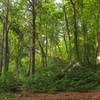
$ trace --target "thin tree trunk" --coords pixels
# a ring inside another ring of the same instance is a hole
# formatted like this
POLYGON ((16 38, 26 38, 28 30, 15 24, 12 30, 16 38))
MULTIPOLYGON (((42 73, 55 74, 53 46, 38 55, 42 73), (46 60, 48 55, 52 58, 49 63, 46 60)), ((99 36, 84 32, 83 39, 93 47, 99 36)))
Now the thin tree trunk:
POLYGON ((29 75, 32 76, 35 71, 35 18, 36 20, 35 16, 36 18, 35 13, 35 0, 32 0, 32 25, 33 23, 32 28, 32 36, 31 40, 30 53, 30 60, 29 71, 29 75))
POLYGON ((84 51, 83 56, 84 62, 85 64, 89 64, 88 52, 88 48, 87 43, 88 42, 87 39, 87 34, 85 21, 83 19, 83 36, 84 42, 83 40, 84 46, 84 51))
MULTIPOLYGON (((65 16, 66 27, 67 33, 68 37, 67 35, 68 39, 68 42, 70 42, 70 37, 71 39, 70 35, 70 31, 69 28, 67 15, 65 5, 63 8, 64 18, 65 16)), ((66 40, 66 34, 64 34, 64 39, 66 50, 66 51, 69 55, 68 56, 69 61, 71 58, 70 52, 69 52, 71 47, 70 43, 68 44, 66 40), (67 49, 68 49, 68 50, 67 51, 67 49)))
POLYGON ((18 72, 19 68, 19 40, 18 38, 18 43, 17 50, 17 54, 18 54, 16 58, 16 67, 18 72))
POLYGON ((41 41, 38 41, 41 51, 41 58, 42 66, 44 66, 45 68, 46 64, 46 53, 45 53, 43 48, 40 42, 41 41))
POLYGON ((2 38, 1 45, 1 49, 0 62, 0 73, 2 73, 3 60, 3 56, 4 48, 4 32, 5 26, 5 22, 3 20, 3 27, 2 38))
POLYGON ((84 7, 83 0, 82 1, 82 10, 81 8, 82 12, 81 10, 82 14, 82 18, 83 16, 82 21, 82 26, 83 40, 84 40, 83 43, 84 48, 83 49, 83 61, 85 64, 89 64, 88 50, 88 46, 87 45, 88 41, 87 37, 88 38, 87 28, 86 21, 84 18, 84 7))
MULTIPOLYGON (((46 32, 46 56, 45 54, 46 58, 45 64, 46 63, 45 65, 47 66, 48 64, 48 38, 47 31, 46 32)), ((46 11, 46 22, 45 26, 47 30, 47 24, 48 20, 47 21, 48 15, 46 11)), ((47 2, 47 0, 45 0, 45 5, 47 2)), ((46 10, 47 12, 47 9, 46 10)))
POLYGON ((80 60, 79 53, 78 38, 78 32, 77 27, 77 23, 76 19, 77 21, 76 11, 75 2, 74 4, 73 0, 70 0, 71 6, 72 4, 73 11, 73 15, 74 27, 74 41, 75 47, 76 57, 78 61, 80 60))
POLYGON ((22 61, 23 51, 23 35, 20 39, 20 43, 19 54, 19 66, 20 70, 22 66, 22 62, 21 59, 22 61))
POLYGON ((65 6, 64 5, 63 10, 65 19, 67 32, 68 36, 68 40, 70 41, 70 32, 68 22, 66 10, 65 6))
POLYGON ((20 71, 22 64, 21 60, 22 58, 23 45, 23 34, 22 36, 20 35, 19 34, 18 43, 18 48, 17 46, 18 49, 17 54, 18 54, 16 58, 16 66, 18 73, 20 71))
POLYGON ((64 34, 63 38, 66 50, 67 55, 69 53, 68 50, 68 46, 66 38, 66 34, 64 34))
POLYGON ((99 29, 100 23, 99 24, 100 20, 100 9, 98 10, 97 21, 97 29, 96 40, 96 44, 95 57, 95 64, 94 69, 96 73, 97 60, 98 52, 99 52, 100 42, 100 33, 99 29))
POLYGON ((5 27, 5 49, 4 62, 4 71, 7 72, 8 71, 9 61, 9 52, 8 39, 8 30, 9 32, 8 27, 8 21, 9 7, 9 0, 7 0, 6 14, 6 18, 5 27))
POLYGON ((86 21, 82 20, 84 21, 83 24, 83 36, 84 42, 83 40, 84 46, 84 51, 83 56, 84 62, 85 64, 89 64, 90 63, 88 55, 89 54, 88 49, 88 41, 87 36, 88 34, 86 28, 86 24, 84 22, 86 21))

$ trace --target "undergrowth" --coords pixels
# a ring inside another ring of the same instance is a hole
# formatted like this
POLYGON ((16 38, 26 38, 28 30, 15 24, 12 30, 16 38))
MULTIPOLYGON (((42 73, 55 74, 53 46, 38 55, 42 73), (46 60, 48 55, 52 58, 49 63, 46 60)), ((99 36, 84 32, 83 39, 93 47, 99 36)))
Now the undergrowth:
MULTIPOLYGON (((82 92, 91 91, 100 90, 100 75, 100 71, 97 71, 96 73, 91 70, 91 68, 87 66, 81 66, 83 67, 79 70, 74 70, 67 72, 65 72, 63 77, 61 78, 58 77, 58 74, 60 74, 61 70, 67 66, 67 62, 66 64, 65 61, 60 61, 60 65, 59 63, 59 60, 57 60, 56 63, 51 61, 49 65, 50 66, 44 67, 37 67, 36 72, 32 77, 28 77, 25 73, 23 75, 21 71, 21 73, 17 74, 13 72, 11 72, 4 74, 0 76, 0 92, 15 92, 13 93, 20 91, 28 91, 39 92, 54 93, 64 91, 77 91, 82 92)), ((3 97, 2 94, 0 97, 3 97)), ((9 94, 6 95, 9 96, 9 94)))

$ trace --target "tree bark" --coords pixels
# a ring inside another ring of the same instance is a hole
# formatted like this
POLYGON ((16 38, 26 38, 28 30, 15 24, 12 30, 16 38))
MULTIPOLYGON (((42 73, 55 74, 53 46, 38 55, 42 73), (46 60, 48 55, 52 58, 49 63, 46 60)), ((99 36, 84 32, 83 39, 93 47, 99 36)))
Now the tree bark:
POLYGON ((84 46, 83 51, 83 63, 88 64, 89 64, 88 50, 88 34, 87 30, 86 19, 84 17, 84 13, 85 15, 84 11, 84 7, 83 0, 82 1, 82 10, 81 8, 82 12, 81 10, 82 14, 82 26, 83 40, 83 48, 84 46))
POLYGON ((100 23, 99 24, 100 20, 100 9, 98 10, 97 21, 97 27, 96 40, 96 44, 95 57, 95 63, 94 70, 96 73, 97 60, 97 58, 100 46, 100 33, 99 29, 100 23))
MULTIPOLYGON (((63 8, 64 18, 65 16, 66 27, 67 33, 68 37, 67 35, 68 39, 68 42, 70 42, 70 37, 71 39, 70 35, 70 31, 69 28, 67 15, 65 5, 63 8)), ((68 44, 66 40, 66 34, 65 32, 64 36, 63 36, 66 49, 66 51, 68 54, 68 58, 70 61, 71 57, 70 52, 69 52, 71 47, 70 43, 68 44)))
POLYGON ((36 18, 35 13, 35 0, 32 0, 32 35, 31 39, 30 52, 30 58, 29 71, 29 75, 32 76, 35 71, 35 18, 36 20, 35 16, 36 18))
POLYGON ((5 27, 5 47, 4 60, 4 71, 7 72, 8 71, 9 61, 9 52, 8 39, 8 30, 9 32, 8 26, 8 22, 9 8, 9 0, 7 0, 6 14, 6 18, 5 27))
POLYGON ((72 4, 73 11, 73 15, 74 27, 74 41, 75 47, 76 57, 78 61, 80 60, 79 53, 78 38, 78 34, 77 25, 77 20, 76 11, 75 2, 74 4, 73 0, 70 0, 71 6, 72 4))
POLYGON ((3 62, 3 58, 4 46, 4 32, 5 26, 5 22, 3 20, 3 28, 2 37, 1 46, 1 50, 0 54, 1 52, 0 59, 0 73, 2 73, 3 62))
POLYGON ((41 53, 41 58, 42 66, 45 67, 46 65, 46 54, 39 40, 38 41, 40 47, 41 53))
MULTIPOLYGON (((48 63, 48 35, 46 30, 46 40, 45 38, 46 42, 46 56, 45 54, 46 59, 45 63, 47 64, 45 64, 47 67, 48 63)), ((45 26, 47 30, 47 28, 48 18, 47 20, 48 16, 47 9, 46 10, 46 21, 45 26)), ((45 0, 45 5, 47 2, 47 0, 45 0)))

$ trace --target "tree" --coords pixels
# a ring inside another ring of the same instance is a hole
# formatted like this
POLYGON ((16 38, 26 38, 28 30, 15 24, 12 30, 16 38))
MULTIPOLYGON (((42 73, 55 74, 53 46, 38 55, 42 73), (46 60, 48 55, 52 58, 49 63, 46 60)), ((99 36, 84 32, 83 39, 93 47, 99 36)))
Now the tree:
POLYGON ((31 2, 32 6, 32 34, 31 38, 30 51, 30 56, 29 69, 29 73, 31 77, 32 75, 35 71, 35 34, 36 36, 35 29, 35 22, 36 18, 35 11, 35 0, 32 0, 32 4, 31 2))
MULTIPOLYGON (((66 11, 66 6, 64 6, 63 9, 64 16, 66 24, 66 28, 67 34, 68 39, 67 39, 69 43, 70 41, 71 40, 69 27, 67 14, 66 11)), ((66 34, 64 34, 64 40, 66 48, 66 51, 71 51, 70 50, 71 47, 70 42, 69 44, 69 47, 66 40, 66 34)), ((71 56, 69 52, 68 52, 69 56, 68 58, 71 59, 71 56)))
POLYGON ((77 15, 76 11, 76 7, 74 2, 72 1, 74 0, 70 0, 71 6, 72 4, 73 14, 73 20, 74 24, 73 22, 74 26, 74 38, 75 50, 77 60, 81 59, 79 57, 79 51, 78 40, 78 36, 77 23, 77 17, 76 13, 77 15))
POLYGON ((4 59, 4 69, 6 73, 8 71, 9 61, 9 52, 8 39, 9 27, 8 23, 9 11, 9 2, 10 4, 9 0, 7 0, 6 5, 6 9, 5 13, 6 11, 5 18, 5 27, 4 31, 5 35, 5 46, 4 59))
MULTIPOLYGON (((2 73, 3 61, 4 56, 3 58, 4 50, 4 35, 5 25, 5 21, 4 12, 4 8, 2 7, 2 14, 1 14, 0 18, 1 22, 3 25, 2 34, 1 43, 0 52, 1 50, 0 55, 0 75, 2 73)), ((3 6, 3 2, 2 1, 2 5, 3 6)))
POLYGON ((3 18, 3 29, 1 42, 1 50, 0 54, 1 52, 0 57, 0 74, 2 71, 3 63, 3 59, 4 47, 4 35, 5 23, 3 18))

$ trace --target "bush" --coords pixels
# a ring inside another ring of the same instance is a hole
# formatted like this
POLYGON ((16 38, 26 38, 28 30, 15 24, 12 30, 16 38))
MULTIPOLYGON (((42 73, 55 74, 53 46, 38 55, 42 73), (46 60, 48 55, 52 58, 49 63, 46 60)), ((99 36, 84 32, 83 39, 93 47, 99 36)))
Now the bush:
POLYGON ((100 77, 99 79, 99 74, 97 73, 92 72, 91 70, 87 68, 88 69, 82 69, 78 71, 68 72, 65 74, 65 76, 60 79, 57 77, 57 73, 54 72, 48 68, 48 71, 46 68, 46 71, 42 71, 38 73, 38 72, 32 77, 27 79, 25 83, 26 83, 25 86, 27 89, 38 92, 45 92, 52 93, 60 91, 60 92, 63 91, 74 91, 81 92, 92 91, 97 89, 98 86, 98 88, 100 87, 99 84, 100 77))
MULTIPOLYGON (((60 84, 58 88, 58 85, 60 80, 57 80, 56 77, 58 73, 62 70, 62 68, 66 67, 67 65, 66 61, 59 58, 52 58, 52 59, 49 63, 47 67, 42 67, 41 69, 39 66, 35 74, 35 76, 34 74, 31 78, 27 78, 24 84, 25 89, 26 89, 38 92, 45 92, 52 93, 56 92, 60 89, 60 90, 66 90, 65 89, 65 87, 63 87, 63 89, 62 88, 62 84, 60 88, 60 86, 60 84)), ((63 85, 63 82, 62 83, 63 85)))
POLYGON ((6 73, 6 74, 1 76, 0 79, 0 91, 16 91, 17 89, 17 87, 20 82, 17 77, 15 77, 14 73, 8 72, 10 73, 6 73))
POLYGON ((38 74, 38 73, 33 76, 29 78, 28 77, 24 85, 25 89, 31 90, 37 92, 51 92, 55 91, 53 84, 54 84, 54 76, 49 73, 50 74, 46 73, 42 73, 38 74))
POLYGON ((24 72, 15 75, 15 73, 6 73, 6 75, 2 75, 0 78, 0 91, 15 91, 15 93, 17 88, 18 90, 18 86, 22 86, 19 88, 21 88, 25 91, 26 90, 28 90, 36 92, 43 92, 52 93, 64 91, 77 91, 81 92, 88 91, 100 90, 100 71, 97 71, 95 74, 93 71, 90 67, 86 67, 86 66, 80 68, 80 70, 73 70, 69 72, 65 72, 63 77, 61 78, 58 77, 58 75, 65 66, 66 68, 66 63, 65 65, 64 61, 60 61, 63 64, 59 64, 59 60, 56 59, 56 63, 52 61, 49 65, 50 66, 44 67, 37 67, 36 72, 32 77, 26 77, 24 72), (56 66, 57 63, 58 69, 56 66))
POLYGON ((64 79, 68 81, 66 84, 68 87, 66 88, 70 91, 77 91, 82 92, 95 90, 95 88, 99 85, 97 79, 97 75, 89 69, 80 69, 82 70, 75 72, 77 71, 73 72, 70 72, 65 75, 64 79))

